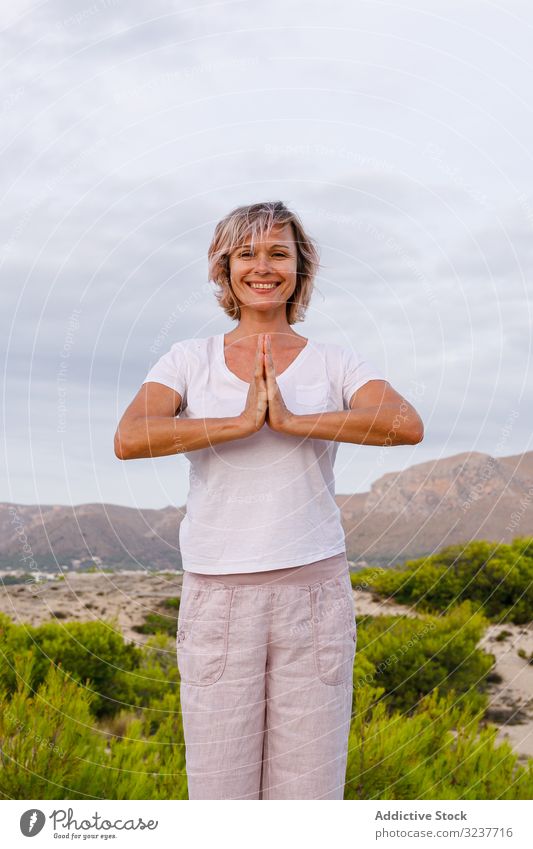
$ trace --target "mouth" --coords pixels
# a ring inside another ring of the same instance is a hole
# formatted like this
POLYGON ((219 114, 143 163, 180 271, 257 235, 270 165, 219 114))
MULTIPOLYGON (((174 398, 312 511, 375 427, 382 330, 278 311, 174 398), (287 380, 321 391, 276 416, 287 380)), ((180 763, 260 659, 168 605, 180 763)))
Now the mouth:
POLYGON ((253 289, 257 291, 271 291, 281 285, 280 281, 264 282, 249 282, 245 281, 248 286, 253 289))

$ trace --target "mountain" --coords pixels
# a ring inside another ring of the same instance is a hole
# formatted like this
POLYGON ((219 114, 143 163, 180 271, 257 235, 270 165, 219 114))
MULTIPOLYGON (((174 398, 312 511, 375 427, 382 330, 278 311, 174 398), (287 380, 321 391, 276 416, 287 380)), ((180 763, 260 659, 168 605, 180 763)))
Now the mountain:
MULTIPOLYGON (((510 542, 515 536, 533 536, 533 452, 498 458, 479 452, 467 452, 450 457, 421 463, 399 472, 385 474, 374 483, 369 492, 336 496, 346 534, 348 559, 379 565, 397 563, 437 551, 446 545, 480 539, 510 542)), ((22 505, 2 503, 0 507, 0 569, 55 570, 59 567, 84 568, 90 565, 152 570, 181 568, 178 540, 179 525, 186 508, 139 509, 107 504, 59 505, 22 505)))
POLYGON ((178 528, 186 510, 169 506, 161 510, 132 508, 98 503, 72 506, 52 505, 21 505, 0 503, 0 567, 4 569, 23 568, 31 570, 31 557, 42 570, 64 567, 98 565, 100 560, 104 566, 128 569, 148 569, 181 568, 178 540, 178 528))
POLYGON ((382 565, 422 556, 437 551, 447 545, 481 539, 509 542, 517 536, 533 536, 533 452, 498 458, 479 452, 466 452, 447 458, 421 463, 399 472, 387 474, 375 481, 368 493, 336 496, 341 508, 349 558, 382 565))

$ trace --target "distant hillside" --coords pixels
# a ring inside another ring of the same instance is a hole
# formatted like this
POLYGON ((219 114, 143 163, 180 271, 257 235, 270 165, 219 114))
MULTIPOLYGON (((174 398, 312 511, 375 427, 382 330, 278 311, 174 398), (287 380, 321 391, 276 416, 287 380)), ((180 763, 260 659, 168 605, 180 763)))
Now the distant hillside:
POLYGON ((185 511, 171 507, 158 510, 150 509, 139 509, 107 504, 86 504, 74 506, 46 505, 13 505, 2 503, 0 507, 0 568, 24 568, 23 553, 21 533, 25 533, 33 557, 41 569, 57 569, 58 564, 62 566, 89 565, 93 557, 99 558, 103 565, 119 568, 156 570, 166 568, 181 568, 178 540, 178 528, 185 511))
MULTIPOLYGON (((509 542, 516 536, 533 535, 533 452, 498 459, 476 451, 422 463, 397 473, 389 473, 378 479, 367 493, 337 496, 347 540, 348 558, 383 565, 434 552, 449 544, 481 539, 509 542)), ((87 504, 75 506, 45 505, 13 505, 4 502, 0 507, 0 568, 30 568, 21 558, 32 556, 40 569, 56 569, 58 565, 79 567, 88 566, 97 557, 96 563, 115 568, 144 569, 181 568, 178 540, 179 525, 186 508, 139 509, 107 504, 87 504)))
POLYGON ((478 452, 467 452, 450 457, 418 464, 398 473, 388 473, 377 480, 368 493, 337 496, 347 540, 347 548, 350 559, 382 564, 402 561, 437 551, 446 545, 480 539, 511 542, 514 537, 533 535, 533 452, 499 458, 478 452))

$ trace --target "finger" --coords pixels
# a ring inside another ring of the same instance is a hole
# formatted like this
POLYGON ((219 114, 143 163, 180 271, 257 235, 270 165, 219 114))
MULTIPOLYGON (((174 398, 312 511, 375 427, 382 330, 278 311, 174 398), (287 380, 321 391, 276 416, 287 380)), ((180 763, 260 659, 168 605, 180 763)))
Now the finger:
POLYGON ((264 374, 263 351, 263 334, 258 334, 258 339, 257 343, 255 360, 254 373, 255 378, 263 378, 264 374))
POLYGON ((275 374, 273 359, 272 354, 270 334, 266 334, 265 351, 265 364, 267 372, 267 375, 274 378, 275 374))
POLYGON ((272 379, 269 366, 266 352, 264 352, 263 356, 264 376, 265 382, 268 384, 271 380, 272 379))
POLYGON ((263 377, 265 380, 267 375, 266 372, 266 366, 265 357, 267 333, 263 334, 262 347, 262 355, 261 359, 262 359, 263 373, 263 377))

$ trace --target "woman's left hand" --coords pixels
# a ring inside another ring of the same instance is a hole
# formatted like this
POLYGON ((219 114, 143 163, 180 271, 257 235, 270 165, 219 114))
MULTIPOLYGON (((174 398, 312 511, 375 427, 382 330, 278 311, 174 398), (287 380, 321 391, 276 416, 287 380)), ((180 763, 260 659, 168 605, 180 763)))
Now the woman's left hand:
POLYGON ((265 375, 267 388, 268 406, 265 420, 272 429, 279 432, 283 432, 286 427, 294 416, 285 405, 281 392, 277 383, 272 355, 270 334, 265 334, 264 341, 264 353, 265 375))

